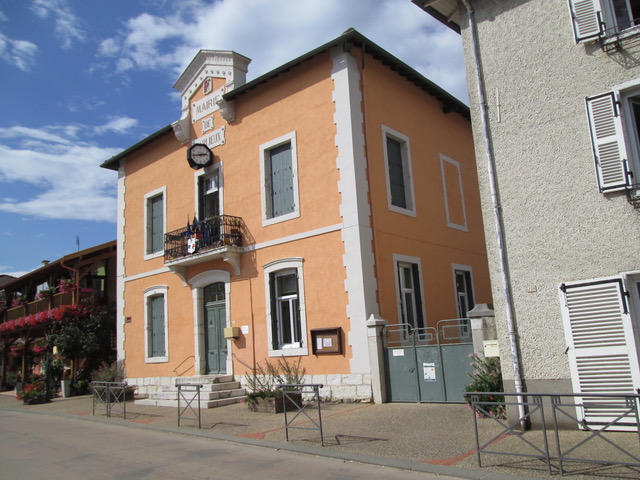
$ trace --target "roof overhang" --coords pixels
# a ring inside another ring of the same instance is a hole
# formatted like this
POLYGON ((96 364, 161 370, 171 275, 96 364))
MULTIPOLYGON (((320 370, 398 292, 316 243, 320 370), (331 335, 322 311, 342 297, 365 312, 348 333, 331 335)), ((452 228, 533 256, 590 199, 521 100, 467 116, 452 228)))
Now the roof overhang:
POLYGON ((423 10, 448 27, 460 35, 460 12, 458 0, 412 0, 413 3, 423 10))

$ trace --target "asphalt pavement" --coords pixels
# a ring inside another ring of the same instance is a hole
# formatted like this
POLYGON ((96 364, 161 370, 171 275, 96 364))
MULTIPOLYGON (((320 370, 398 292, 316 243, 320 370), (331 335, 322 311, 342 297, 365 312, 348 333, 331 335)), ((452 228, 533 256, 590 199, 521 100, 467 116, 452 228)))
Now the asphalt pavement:
POLYGON ((320 411, 323 434, 321 441, 317 406, 310 405, 303 414, 287 413, 290 424, 288 442, 284 414, 252 412, 242 403, 200 411, 200 428, 198 428, 197 411, 185 410, 178 426, 178 408, 135 405, 134 401, 126 402, 126 416, 123 407, 114 406, 108 418, 105 406, 99 403, 95 407, 91 396, 57 398, 46 404, 26 406, 8 391, 0 394, 0 410, 18 410, 35 414, 52 415, 116 424, 132 428, 159 430, 287 451, 466 479, 493 479, 498 480, 559 477, 557 454, 558 442, 564 452, 571 449, 571 457, 590 461, 564 462, 564 479, 640 479, 640 466, 605 466, 594 462, 598 460, 640 464, 640 440, 636 433, 611 433, 593 436, 578 430, 562 431, 558 440, 552 432, 548 432, 546 438, 551 457, 551 476, 545 459, 517 456, 513 454, 545 456, 545 436, 539 431, 531 431, 521 434, 490 418, 477 419, 480 445, 490 444, 483 449, 498 453, 482 453, 479 466, 473 414, 465 405, 400 403, 378 405, 369 403, 322 403, 320 411))

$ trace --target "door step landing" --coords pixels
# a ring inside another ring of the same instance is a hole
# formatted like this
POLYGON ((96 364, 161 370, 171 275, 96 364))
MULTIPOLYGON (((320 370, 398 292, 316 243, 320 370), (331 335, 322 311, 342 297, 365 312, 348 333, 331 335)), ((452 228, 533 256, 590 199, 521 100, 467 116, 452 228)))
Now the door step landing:
MULTIPOLYGON (((223 375, 221 376, 203 376, 181 377, 177 378, 175 383, 182 384, 198 384, 202 385, 200 392, 200 409, 206 409, 213 408, 236 403, 243 403, 246 391, 240 386, 240 382, 236 381, 232 375, 223 375)), ((148 398, 136 400, 134 405, 173 407, 178 407, 178 388, 174 385, 162 388, 162 391, 149 394, 148 398)), ((195 393, 186 392, 182 394, 189 400, 195 393)), ((180 406, 185 407, 185 400, 181 399, 180 406)), ((192 406, 196 406, 197 402, 193 401, 192 406)))

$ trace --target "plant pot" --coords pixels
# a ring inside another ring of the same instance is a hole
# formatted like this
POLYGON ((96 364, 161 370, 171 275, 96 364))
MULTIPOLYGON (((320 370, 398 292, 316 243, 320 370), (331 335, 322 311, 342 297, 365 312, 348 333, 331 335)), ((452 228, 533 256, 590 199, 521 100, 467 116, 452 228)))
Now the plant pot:
POLYGON ((287 398, 283 407, 283 396, 281 395, 270 397, 258 397, 250 400, 247 403, 249 409, 254 412, 269 413, 281 413, 285 411, 294 411, 297 409, 296 404, 300 406, 302 399, 302 394, 297 392, 288 395, 292 398, 287 398))
POLYGON ((23 404, 26 405, 33 405, 42 404, 46 403, 47 399, 45 394, 43 394, 36 397, 28 398, 23 399, 23 404))
POLYGON ((71 380, 61 380, 61 390, 62 396, 63 398, 67 398, 71 397, 71 380))

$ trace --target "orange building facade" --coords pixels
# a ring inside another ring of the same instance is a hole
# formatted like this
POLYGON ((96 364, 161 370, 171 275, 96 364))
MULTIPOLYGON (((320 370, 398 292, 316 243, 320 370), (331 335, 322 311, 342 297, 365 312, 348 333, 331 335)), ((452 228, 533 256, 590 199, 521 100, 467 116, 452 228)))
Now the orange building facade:
POLYGON ((323 398, 368 400, 384 398, 384 364, 375 346, 381 318, 389 324, 406 323, 418 327, 431 325, 442 319, 463 317, 474 302, 491 302, 470 120, 467 107, 352 29, 338 38, 250 82, 245 81, 250 60, 234 52, 203 50, 196 56, 175 85, 183 99, 180 119, 102 164, 118 172, 119 192, 118 246, 119 274, 118 353, 125 363, 128 382, 147 394, 175 382, 176 377, 231 375, 240 380, 266 361, 284 357, 301 360, 309 381, 323 384, 323 398), (460 302, 461 288, 469 301, 465 308, 460 302))

